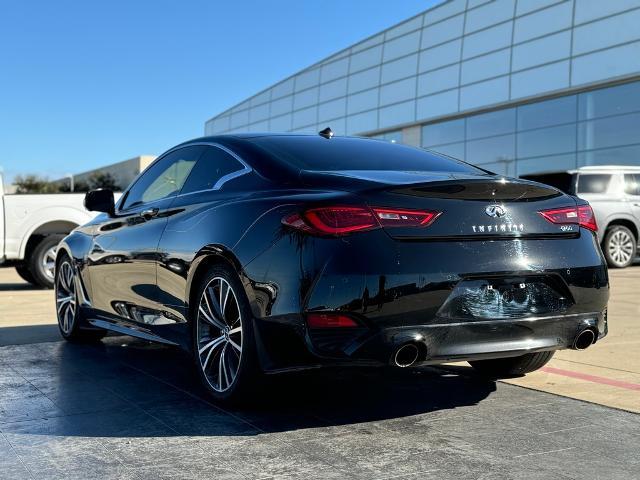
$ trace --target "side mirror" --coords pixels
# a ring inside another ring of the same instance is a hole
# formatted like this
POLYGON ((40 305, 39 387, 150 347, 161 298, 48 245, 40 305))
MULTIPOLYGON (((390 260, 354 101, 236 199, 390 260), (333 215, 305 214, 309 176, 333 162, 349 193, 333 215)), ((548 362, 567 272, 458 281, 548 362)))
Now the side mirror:
POLYGON ((113 215, 115 210, 114 193, 108 189, 96 189, 88 192, 85 196, 84 201, 84 205, 87 210, 92 211, 104 212, 113 215))

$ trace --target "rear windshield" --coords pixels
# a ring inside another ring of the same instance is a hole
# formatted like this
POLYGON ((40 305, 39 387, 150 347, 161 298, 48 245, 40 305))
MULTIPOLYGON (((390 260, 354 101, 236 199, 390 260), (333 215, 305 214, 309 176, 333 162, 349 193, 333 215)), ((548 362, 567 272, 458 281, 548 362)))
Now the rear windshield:
POLYGON ((304 170, 326 171, 349 170, 375 170, 418 171, 484 174, 488 172, 457 160, 432 153, 425 150, 379 140, 344 137, 337 137, 326 139, 320 136, 267 136, 252 138, 250 141, 278 160, 304 170))
POLYGON ((580 174, 578 177, 577 189, 578 193, 606 193, 611 177, 609 174, 580 174))

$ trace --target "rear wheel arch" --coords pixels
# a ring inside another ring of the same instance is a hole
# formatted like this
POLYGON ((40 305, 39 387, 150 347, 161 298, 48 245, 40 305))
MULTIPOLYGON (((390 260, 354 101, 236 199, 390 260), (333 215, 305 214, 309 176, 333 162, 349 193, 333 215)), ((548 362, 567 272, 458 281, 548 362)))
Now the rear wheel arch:
POLYGON ((42 240, 46 235, 57 234, 67 235, 74 229, 79 225, 71 221, 59 220, 44 223, 36 227, 26 236, 27 240, 24 249, 24 253, 22 258, 27 258, 28 256, 42 240))
POLYGON ((242 269, 241 264, 235 255, 231 251, 224 247, 218 246, 206 246, 196 256, 188 275, 185 297, 188 301, 188 308, 190 312, 193 305, 197 304, 199 299, 196 298, 199 286, 211 268, 216 265, 223 265, 235 272, 243 286, 250 303, 253 304, 252 299, 253 295, 247 279, 242 273, 242 269))
MULTIPOLYGON (((610 221, 605 227, 604 232, 606 237, 606 232, 615 226, 623 226, 629 229, 632 233, 638 242, 639 236, 638 228, 632 220, 623 218, 618 218, 610 221)), ((603 238, 603 244, 604 242, 604 236, 603 238)))

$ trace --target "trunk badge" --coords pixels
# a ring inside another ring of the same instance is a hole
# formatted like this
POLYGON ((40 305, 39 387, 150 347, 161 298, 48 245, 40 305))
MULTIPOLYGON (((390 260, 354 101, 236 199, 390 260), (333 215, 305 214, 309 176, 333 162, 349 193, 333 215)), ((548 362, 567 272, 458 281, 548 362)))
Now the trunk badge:
POLYGON ((496 218, 502 217, 507 214, 506 213, 506 209, 503 207, 499 205, 493 204, 495 205, 490 205, 485 208, 485 214, 489 216, 489 217, 496 218))

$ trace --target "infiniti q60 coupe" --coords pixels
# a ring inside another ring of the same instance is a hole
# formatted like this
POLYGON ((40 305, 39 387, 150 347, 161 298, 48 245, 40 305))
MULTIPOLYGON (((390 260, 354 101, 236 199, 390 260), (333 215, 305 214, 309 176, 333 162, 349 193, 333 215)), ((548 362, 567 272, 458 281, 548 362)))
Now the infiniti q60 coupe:
POLYGON ((159 157, 126 190, 116 204, 111 190, 89 191, 84 206, 101 214, 66 237, 58 247, 55 282, 58 323, 62 336, 71 341, 98 340, 109 330, 180 347, 192 353, 197 372, 208 392, 219 401, 238 399, 264 374, 327 366, 414 366, 464 360, 486 376, 520 375, 541 368, 558 349, 585 349, 607 334, 608 270, 597 240, 594 216, 588 203, 539 183, 505 177, 429 151, 374 139, 338 137, 326 130, 319 135, 251 134, 206 137, 180 144, 159 157))

